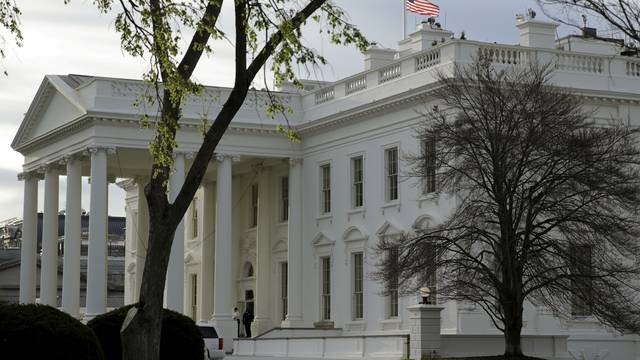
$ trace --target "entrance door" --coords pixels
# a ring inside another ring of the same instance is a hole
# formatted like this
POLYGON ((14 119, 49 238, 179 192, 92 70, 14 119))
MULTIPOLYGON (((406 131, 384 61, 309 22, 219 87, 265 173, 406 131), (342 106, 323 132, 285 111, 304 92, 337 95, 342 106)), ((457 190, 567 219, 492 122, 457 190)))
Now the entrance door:
POLYGON ((245 290, 245 310, 247 310, 252 314, 254 314, 254 295, 253 290, 245 290))

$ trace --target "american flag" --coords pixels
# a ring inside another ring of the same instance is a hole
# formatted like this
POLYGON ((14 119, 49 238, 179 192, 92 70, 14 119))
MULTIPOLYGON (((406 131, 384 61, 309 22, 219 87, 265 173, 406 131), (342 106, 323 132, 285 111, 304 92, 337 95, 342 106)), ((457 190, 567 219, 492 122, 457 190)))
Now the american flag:
POLYGON ((438 16, 440 11, 439 6, 426 0, 406 0, 406 10, 415 13, 422 15, 429 16, 438 16))

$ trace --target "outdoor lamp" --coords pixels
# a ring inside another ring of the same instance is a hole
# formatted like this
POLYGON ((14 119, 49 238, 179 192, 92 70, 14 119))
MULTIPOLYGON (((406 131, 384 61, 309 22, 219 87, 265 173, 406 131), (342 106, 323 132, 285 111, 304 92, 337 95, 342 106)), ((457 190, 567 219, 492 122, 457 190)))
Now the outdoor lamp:
POLYGON ((430 304, 429 298, 430 296, 431 290, 427 287, 423 287, 419 289, 420 295, 422 298, 422 304, 430 304))

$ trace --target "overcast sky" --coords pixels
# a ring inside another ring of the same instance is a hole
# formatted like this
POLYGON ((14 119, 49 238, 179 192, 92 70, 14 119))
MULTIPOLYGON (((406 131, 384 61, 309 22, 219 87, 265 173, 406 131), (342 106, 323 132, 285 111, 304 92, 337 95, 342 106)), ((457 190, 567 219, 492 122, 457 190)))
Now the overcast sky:
MULTIPOLYGON (((65 6, 62 0, 17 0, 23 11, 22 24, 24 47, 7 46, 7 57, 1 65, 10 73, 8 77, 0 77, 0 159, 0 220, 12 217, 22 217, 23 187, 16 177, 23 162, 22 155, 12 150, 10 144, 43 77, 47 74, 80 74, 127 78, 139 78, 146 68, 144 61, 131 59, 120 50, 119 37, 113 27, 113 16, 100 14, 89 0, 72 0, 70 5, 65 6)), ((441 8, 441 15, 438 20, 448 29, 458 34, 464 30, 468 39, 504 43, 518 43, 518 34, 515 25, 515 13, 525 13, 529 7, 537 9, 534 0, 434 0, 441 8)), ((350 15, 352 22, 360 27, 369 40, 387 47, 395 47, 402 35, 403 0, 336 0, 350 15)), ((331 46, 316 32, 309 32, 308 41, 331 62, 322 72, 323 79, 332 80, 341 78, 362 70, 362 56, 354 49, 331 46)), ((233 81, 233 51, 229 44, 216 43, 214 55, 200 64, 195 75, 197 79, 208 85, 230 85, 233 81)), ((124 193, 115 186, 110 186, 110 215, 124 215, 124 193)), ((407 18, 407 30, 412 31, 421 18, 410 14, 407 18)), ((60 179, 60 209, 65 205, 65 178, 60 179)), ((85 180, 82 205, 88 210, 88 187, 85 180)), ((39 210, 42 211, 43 185, 40 181, 39 210)), ((222 19, 224 27, 230 20, 225 9, 222 19)))

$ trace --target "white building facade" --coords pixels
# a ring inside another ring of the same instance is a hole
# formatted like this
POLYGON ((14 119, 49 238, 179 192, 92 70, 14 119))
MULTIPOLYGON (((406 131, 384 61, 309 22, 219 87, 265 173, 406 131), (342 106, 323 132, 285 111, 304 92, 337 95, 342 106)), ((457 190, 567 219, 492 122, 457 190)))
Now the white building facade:
MULTIPOLYGON (((422 117, 417 113, 438 103, 431 95, 437 71, 451 72, 454 64, 467 65, 480 53, 491 57, 496 66, 518 66, 534 59, 555 64, 554 82, 583 96, 598 119, 616 118, 635 123, 640 121, 640 59, 619 56, 620 49, 617 44, 593 38, 573 37, 555 40, 555 24, 530 19, 519 22, 520 44, 514 46, 453 39, 452 33, 425 22, 394 50, 372 47, 365 56, 365 71, 333 83, 309 82, 303 93, 287 89, 273 94, 294 111, 287 118, 269 119, 264 110, 268 95, 252 91, 219 145, 216 156, 176 236, 167 276, 166 305, 199 321, 215 321, 227 335, 237 332, 231 316, 233 307, 254 309, 253 334, 260 334, 276 327, 340 329, 339 335, 372 336, 409 333, 409 306, 418 303, 418 296, 383 296, 384 285, 370 279, 378 258, 373 249, 382 237, 394 237, 439 223, 453 206, 449 196, 425 187, 423 179, 408 178, 404 156, 422 151, 414 129, 422 117), (301 135, 301 143, 291 143, 275 129, 286 121, 301 135)), ((21 176, 25 190, 20 302, 36 301, 36 270, 35 229, 38 182, 44 182, 44 225, 40 303, 54 304, 57 287, 54 269, 58 261, 53 242, 53 219, 58 217, 58 177, 67 176, 67 195, 62 308, 73 315, 91 317, 106 311, 106 237, 108 184, 113 181, 126 190, 127 235, 125 273, 125 303, 136 302, 142 272, 148 231, 148 215, 142 189, 149 176, 151 161, 147 148, 154 131, 140 125, 143 108, 132 106, 137 98, 151 90, 141 81, 71 75, 47 75, 43 81, 11 146, 26 157, 21 176), (83 314, 79 308, 80 178, 91 177, 87 304, 83 314)), ((569 347, 578 352, 608 351, 612 359, 640 359, 640 343, 637 335, 621 336, 606 329, 589 316, 561 320, 545 309, 527 306, 524 335, 569 334, 569 347)), ((230 90, 208 86, 201 96, 189 98, 185 104, 170 187, 172 196, 176 194, 193 155, 201 144, 202 117, 214 117, 230 90)), ((499 333, 482 310, 469 304, 450 302, 443 304, 441 334, 495 334, 499 333)))

